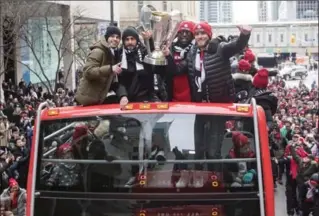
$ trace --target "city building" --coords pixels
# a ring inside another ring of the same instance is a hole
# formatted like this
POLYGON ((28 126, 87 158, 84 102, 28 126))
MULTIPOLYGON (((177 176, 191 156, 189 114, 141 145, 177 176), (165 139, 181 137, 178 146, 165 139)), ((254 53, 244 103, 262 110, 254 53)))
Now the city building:
POLYGON ((318 20, 318 1, 309 1, 299 0, 297 1, 277 1, 279 2, 278 13, 278 19, 281 21, 288 21, 309 20, 318 20))
MULTIPOLYGON (((293 53, 303 55, 307 54, 312 56, 316 59, 318 59, 318 21, 296 21, 292 22, 270 22, 251 24, 253 30, 250 38, 249 45, 255 53, 280 53, 285 54, 293 53)), ((214 35, 222 35, 226 37, 226 38, 230 35, 238 35, 239 33, 237 28, 235 24, 211 24, 214 30, 214 35)))
POLYGON ((139 25, 139 20, 141 8, 145 5, 149 4, 156 8, 156 10, 162 11, 166 11, 179 10, 183 15, 183 19, 188 20, 196 20, 196 1, 117 1, 114 3, 118 4, 119 9, 120 8, 128 8, 128 10, 119 10, 119 24, 122 29, 128 26, 135 26, 139 25))
POLYGON ((277 21, 279 17, 278 18, 279 10, 280 1, 272 1, 270 2, 271 6, 270 5, 271 9, 271 21, 277 21))
POLYGON ((258 1, 257 3, 258 19, 259 22, 265 22, 270 21, 270 3, 272 2, 266 1, 258 1))
MULTIPOLYGON (((16 4, 14 1, 0 3, 0 82, 11 79, 13 82, 17 83, 22 79, 28 82, 43 84, 45 88, 48 86, 54 89, 52 86, 55 82, 58 69, 63 68, 66 72, 65 76, 67 85, 71 88, 75 88, 75 71, 80 58, 86 58, 89 45, 105 32, 105 26, 109 24, 110 16, 110 3, 98 1, 46 1, 33 3, 28 1, 16 4), (21 25, 25 31, 14 32, 17 27, 21 25), (23 13, 18 12, 23 10, 23 13), (9 49, 7 44, 10 44, 9 49)), ((114 20, 118 20, 118 13, 114 12, 114 20)), ((116 4, 113 10, 117 10, 116 4)))
POLYGON ((299 20, 318 20, 318 1, 306 1, 302 0, 300 1, 296 1, 296 11, 297 17, 295 17, 299 20))
POLYGON ((200 1, 199 4, 199 8, 198 19, 202 21, 207 21, 210 23, 232 23, 233 21, 233 2, 231 1, 200 1))

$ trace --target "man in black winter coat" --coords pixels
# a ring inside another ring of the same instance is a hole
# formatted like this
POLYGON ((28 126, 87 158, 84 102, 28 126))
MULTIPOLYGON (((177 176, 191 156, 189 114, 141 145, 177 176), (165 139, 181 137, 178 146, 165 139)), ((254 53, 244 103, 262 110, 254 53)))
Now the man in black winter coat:
MULTIPOLYGON (((235 101, 235 91, 233 79, 232 79, 230 63, 229 59, 245 48, 250 37, 251 28, 239 26, 240 34, 238 38, 228 43, 221 37, 212 39, 212 28, 207 22, 199 22, 194 29, 195 44, 189 52, 186 59, 176 66, 172 57, 167 50, 163 52, 167 57, 169 70, 177 74, 185 73, 188 77, 191 95, 191 102, 231 103, 235 101)), ((221 147, 225 129, 223 126, 227 120, 223 117, 214 116, 213 118, 207 118, 207 116, 196 116, 194 130, 195 138, 195 159, 212 158, 221 158, 221 147), (207 149, 208 152, 202 149, 207 149)), ((201 170, 201 167, 196 168, 201 170)))
MULTIPOLYGON (((119 83, 125 87, 128 97, 127 97, 129 102, 136 102, 155 101, 159 100, 154 90, 154 74, 151 66, 144 63, 144 58, 147 54, 147 49, 141 41, 138 32, 133 27, 129 27, 124 30, 122 34, 123 50, 121 60, 121 66, 122 70, 118 77, 119 83)), ((151 35, 143 35, 144 39, 149 39, 151 35)))
POLYGON ((278 101, 277 97, 272 94, 273 93, 267 90, 267 89, 269 77, 269 73, 268 73, 267 69, 263 68, 259 70, 258 70, 254 77, 253 78, 253 88, 249 91, 249 102, 251 98, 255 98, 258 105, 262 106, 265 112, 267 125, 269 129, 271 129, 273 124, 273 117, 272 117, 276 112, 277 111, 278 101))

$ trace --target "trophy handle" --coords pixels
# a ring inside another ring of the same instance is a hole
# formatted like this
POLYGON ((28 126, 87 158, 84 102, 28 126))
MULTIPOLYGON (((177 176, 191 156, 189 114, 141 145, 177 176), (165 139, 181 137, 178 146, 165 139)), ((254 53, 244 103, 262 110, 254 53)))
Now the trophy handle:
POLYGON ((176 10, 175 10, 170 13, 170 17, 171 16, 169 23, 170 21, 168 32, 168 36, 167 34, 166 40, 165 40, 163 45, 170 47, 176 37, 179 27, 179 26, 182 21, 182 13, 176 10))
MULTIPOLYGON (((151 53, 150 40, 148 39, 145 40, 144 38, 144 44, 147 50, 148 55, 149 54, 151 53)), ((137 32, 141 35, 142 32, 145 32, 145 28, 141 25, 136 28, 137 32)))
MULTIPOLYGON (((137 30, 140 35, 141 35, 141 33, 145 31, 150 30, 151 26, 151 20, 152 12, 156 11, 156 8, 151 5, 146 5, 142 7, 140 14, 140 26, 137 27, 137 30)), ((144 39, 144 45, 145 45, 147 49, 147 53, 150 54, 151 52, 150 40, 149 39, 147 40, 144 39)))

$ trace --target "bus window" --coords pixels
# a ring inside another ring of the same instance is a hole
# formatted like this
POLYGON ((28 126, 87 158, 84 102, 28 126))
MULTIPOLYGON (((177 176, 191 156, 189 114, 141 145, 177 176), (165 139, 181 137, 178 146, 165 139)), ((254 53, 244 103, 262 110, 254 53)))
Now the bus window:
POLYGON ((243 215, 247 216, 260 215, 257 178, 259 171, 256 164, 253 118, 248 117, 209 115, 181 114, 127 114, 45 121, 41 121, 39 157, 36 184, 36 195, 35 206, 36 216, 49 215, 53 216, 80 215, 85 212, 95 216, 110 215, 174 215, 243 215), (233 124, 232 131, 226 130, 226 124, 233 124))

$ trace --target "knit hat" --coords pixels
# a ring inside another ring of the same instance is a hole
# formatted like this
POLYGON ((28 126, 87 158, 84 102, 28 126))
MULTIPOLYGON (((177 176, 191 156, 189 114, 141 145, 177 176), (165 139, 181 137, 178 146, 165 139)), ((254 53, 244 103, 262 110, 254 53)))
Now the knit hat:
POLYGON ((189 31, 192 33, 194 32, 195 23, 191 21, 184 21, 180 23, 178 31, 179 32, 184 30, 189 31))
POLYGON ((75 130, 72 136, 73 141, 74 140, 77 140, 88 135, 88 128, 85 126, 79 126, 75 127, 75 130))
POLYGON ((251 64, 246 60, 242 59, 243 60, 240 60, 238 64, 238 68, 240 72, 247 73, 249 72, 251 68, 251 64))
POLYGON ((10 188, 14 187, 19 186, 18 182, 13 178, 10 178, 9 181, 9 186, 10 188))
POLYGON ((254 61, 255 61, 255 56, 251 50, 249 48, 244 54, 244 59, 251 63, 254 61))
POLYGON ((67 153, 68 152, 72 151, 72 147, 70 143, 65 143, 61 145, 60 145, 57 150, 56 153, 57 156, 60 157, 67 153))
POLYGON ((249 140, 248 137, 243 134, 239 132, 233 132, 232 135, 232 140, 234 147, 236 147, 240 148, 244 146, 249 144, 249 140))
POLYGON ((212 38, 212 27, 206 22, 201 22, 197 24, 196 23, 194 30, 194 34, 197 31, 203 31, 210 37, 208 38, 212 38))
POLYGON ((108 26, 106 30, 105 37, 107 41, 109 37, 115 34, 115 35, 119 35, 117 36, 121 37, 121 32, 119 28, 115 26, 108 26))
POLYGON ((269 74, 267 69, 263 68, 261 69, 259 69, 255 75, 253 79, 253 86, 256 88, 267 88, 268 84, 268 76, 269 74))
POLYGON ((138 41, 139 41, 139 35, 136 29, 132 27, 129 27, 125 29, 122 34, 122 40, 124 44, 125 39, 130 36, 134 38, 138 41))

